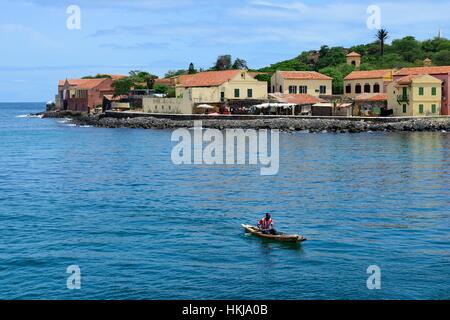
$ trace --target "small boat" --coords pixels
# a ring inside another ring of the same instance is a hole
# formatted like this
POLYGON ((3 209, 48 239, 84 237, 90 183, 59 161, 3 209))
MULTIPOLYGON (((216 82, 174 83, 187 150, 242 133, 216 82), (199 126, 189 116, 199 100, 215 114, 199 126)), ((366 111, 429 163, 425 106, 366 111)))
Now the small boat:
POLYGON ((249 225, 242 224, 242 226, 248 234, 249 233, 250 233, 257 236, 258 237, 265 239, 282 242, 292 242, 296 243, 303 242, 307 240, 306 238, 300 235, 291 235, 283 233, 278 232, 276 235, 268 234, 264 234, 259 228, 249 225))

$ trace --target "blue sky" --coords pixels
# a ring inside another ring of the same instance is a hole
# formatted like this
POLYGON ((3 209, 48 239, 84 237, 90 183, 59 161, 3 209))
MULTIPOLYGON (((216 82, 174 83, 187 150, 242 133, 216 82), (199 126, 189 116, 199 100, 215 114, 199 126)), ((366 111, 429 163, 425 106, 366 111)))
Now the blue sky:
POLYGON ((297 56, 301 51, 319 48, 322 44, 348 46, 373 41, 375 31, 366 27, 368 5, 378 5, 381 9, 382 25, 390 31, 392 39, 412 35, 421 40, 435 36, 441 27, 445 37, 450 35, 450 25, 448 15, 450 1, 367 1, 245 0, 82 0, 0 0, 0 35, 1 51, 0 72, 0 101, 48 101, 55 95, 57 79, 71 78, 100 73, 126 74, 129 70, 142 69, 161 76, 168 70, 186 68, 191 61, 198 67, 209 68, 219 54, 227 54, 247 60, 250 67, 257 68, 297 56), (69 16, 66 12, 68 6, 74 4, 81 8, 81 30, 67 30, 66 23, 69 16))

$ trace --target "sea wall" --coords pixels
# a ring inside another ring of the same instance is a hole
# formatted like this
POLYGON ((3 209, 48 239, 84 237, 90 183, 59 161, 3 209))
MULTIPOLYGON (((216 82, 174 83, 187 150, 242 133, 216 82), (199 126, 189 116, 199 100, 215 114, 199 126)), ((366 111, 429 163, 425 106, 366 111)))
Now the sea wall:
POLYGON ((153 129, 172 129, 184 127, 192 127, 195 120, 201 120, 204 128, 213 128, 221 130, 229 128, 256 129, 278 129, 284 131, 336 132, 351 133, 374 131, 406 132, 421 131, 450 131, 450 117, 423 118, 335 118, 325 117, 321 118, 301 117, 259 116, 217 116, 219 117, 189 115, 185 116, 177 115, 144 115, 136 113, 109 113, 98 115, 86 115, 78 113, 56 112, 47 112, 43 114, 44 118, 70 118, 74 124, 108 128, 130 128, 153 129))

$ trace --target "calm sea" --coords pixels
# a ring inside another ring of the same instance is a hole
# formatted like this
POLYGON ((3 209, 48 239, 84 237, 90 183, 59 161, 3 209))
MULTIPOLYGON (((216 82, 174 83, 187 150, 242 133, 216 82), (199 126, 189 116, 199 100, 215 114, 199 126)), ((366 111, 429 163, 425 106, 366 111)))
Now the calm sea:
POLYGON ((0 104, 0 299, 450 299, 450 135, 446 133, 280 134, 280 172, 276 176, 262 177, 255 166, 174 166, 171 161, 171 131, 72 127, 60 120, 17 117, 44 110, 44 103, 10 104, 0 104), (300 247, 267 242, 244 234, 240 227, 241 223, 254 223, 266 211, 272 212, 277 226, 285 231, 304 234, 309 240, 300 247), (366 270, 371 264, 381 267, 381 290, 368 290, 366 270), (68 290, 66 268, 77 264, 81 270, 81 290, 68 290))

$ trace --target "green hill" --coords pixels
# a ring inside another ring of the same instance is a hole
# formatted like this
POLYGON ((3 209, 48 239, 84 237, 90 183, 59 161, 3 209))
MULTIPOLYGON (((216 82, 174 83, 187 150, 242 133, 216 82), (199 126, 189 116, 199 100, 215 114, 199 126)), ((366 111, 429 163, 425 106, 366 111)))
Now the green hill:
POLYGON ((283 71, 298 71, 307 70, 320 72, 334 78, 333 85, 333 92, 336 94, 343 94, 343 80, 354 68, 346 64, 346 54, 352 51, 359 52, 362 56, 362 64, 360 70, 368 70, 422 66, 425 58, 431 58, 434 65, 450 65, 450 40, 443 38, 438 38, 422 41, 418 41, 413 36, 409 36, 402 39, 393 40, 391 44, 384 44, 384 54, 381 56, 381 47, 379 42, 375 42, 367 44, 357 45, 350 48, 322 46, 319 51, 311 51, 303 52, 295 58, 273 64, 268 67, 262 68, 256 71, 273 73, 278 70, 283 71))

